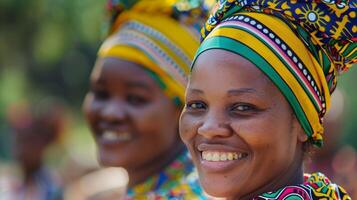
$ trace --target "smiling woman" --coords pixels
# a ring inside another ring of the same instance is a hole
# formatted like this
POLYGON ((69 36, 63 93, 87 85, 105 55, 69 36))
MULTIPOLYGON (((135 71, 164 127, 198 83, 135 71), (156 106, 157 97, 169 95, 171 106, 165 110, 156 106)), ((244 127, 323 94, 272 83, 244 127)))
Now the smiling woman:
POLYGON ((201 182, 207 192, 215 196, 226 196, 232 193, 242 197, 254 191, 248 197, 257 195, 271 189, 278 189, 288 183, 295 184, 303 181, 301 164, 303 157, 303 143, 307 138, 301 128, 288 103, 280 92, 266 76, 252 63, 240 56, 223 50, 210 50, 202 54, 196 62, 187 91, 187 105, 182 115, 181 126, 181 133, 183 140, 187 143, 200 174, 201 182))
POLYGON ((180 1, 180 5, 170 0, 135 0, 131 1, 109 1, 109 6, 113 12, 113 21, 110 35, 104 42, 99 51, 97 61, 91 76, 91 86, 84 103, 84 110, 98 147, 98 159, 103 166, 123 166, 129 173, 129 188, 125 199, 140 199, 165 197, 192 196, 200 195, 200 189, 195 185, 188 186, 185 177, 192 172, 193 167, 187 151, 179 137, 178 130, 178 120, 183 103, 184 89, 186 85, 190 64, 199 45, 198 32, 194 27, 198 25, 200 17, 205 17, 202 3, 192 4, 188 1, 180 1), (191 11, 195 13, 195 19, 191 18, 191 11))
POLYGON ((177 128, 176 122, 170 118, 178 118, 179 108, 175 106, 169 98, 165 96, 160 87, 140 65, 130 62, 113 58, 108 58, 98 62, 92 76, 91 87, 93 91, 87 98, 88 104, 85 109, 96 140, 99 147, 99 157, 102 164, 108 166, 127 166, 128 169, 137 170, 130 178, 134 184, 137 176, 140 182, 140 177, 145 176, 153 170, 151 168, 157 168, 160 163, 155 161, 161 159, 161 161, 169 160, 181 151, 180 143, 175 133, 177 128), (175 150, 166 152, 172 144, 178 147, 175 150), (146 170, 142 171, 137 169, 140 166, 145 166, 146 170), (155 112, 161 109, 165 110, 165 112, 155 112), (162 123, 155 123, 157 121, 162 123), (158 148, 151 148, 154 146, 158 148))
POLYGON ((229 0, 220 2, 202 30, 203 41, 196 54, 186 92, 186 104, 180 118, 180 135, 190 152, 197 168, 202 186, 210 195, 232 199, 290 199, 299 200, 334 199, 350 199, 343 188, 331 183, 324 175, 317 173, 310 175, 303 173, 303 163, 306 147, 312 145, 321 146, 323 137, 322 119, 330 105, 330 96, 336 85, 336 73, 347 70, 356 60, 356 37, 352 21, 356 15, 353 3, 323 3, 319 1, 275 1, 257 0, 239 1, 229 0))

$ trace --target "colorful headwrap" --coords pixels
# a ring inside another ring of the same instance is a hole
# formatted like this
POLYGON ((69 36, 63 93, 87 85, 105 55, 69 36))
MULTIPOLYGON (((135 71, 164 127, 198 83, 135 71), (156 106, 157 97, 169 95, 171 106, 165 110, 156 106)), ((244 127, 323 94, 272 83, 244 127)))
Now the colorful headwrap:
POLYGON ((98 54, 99 57, 116 57, 139 64, 149 71, 159 83, 169 97, 174 99, 176 103, 183 102, 184 96, 184 91, 187 81, 187 77, 194 54, 199 45, 199 27, 203 24, 203 20, 207 10, 202 2, 198 0, 194 1, 160 0, 110 0, 108 6, 112 13, 112 22, 110 35, 105 41, 101 47, 98 54))
POLYGON ((356 1, 349 1, 307 0, 303 1, 291 0, 284 1, 272 0, 227 0, 219 2, 201 32, 203 41, 197 53, 196 58, 203 52, 210 49, 222 49, 233 52, 242 56, 254 63, 260 70, 266 74, 281 91, 292 107, 301 125, 312 143, 318 146, 322 146, 322 136, 323 132, 322 121, 324 116, 330 105, 330 95, 336 87, 336 75, 346 70, 356 62, 356 34, 357 28, 356 23, 356 1))

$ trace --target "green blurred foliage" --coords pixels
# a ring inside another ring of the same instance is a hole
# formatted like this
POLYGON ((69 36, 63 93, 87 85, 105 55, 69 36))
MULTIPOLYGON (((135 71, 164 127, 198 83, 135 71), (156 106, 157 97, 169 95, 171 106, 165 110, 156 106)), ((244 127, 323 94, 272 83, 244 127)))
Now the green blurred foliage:
POLYGON ((8 137, 6 133, 8 129, 6 122, 6 109, 12 103, 20 101, 30 101, 35 103, 46 97, 54 97, 64 102, 70 109, 76 120, 81 121, 81 103, 88 87, 88 78, 92 67, 94 63, 97 50, 104 35, 103 25, 105 20, 105 0, 0 0, 0 158, 6 154, 4 149, 8 149, 8 137))
POLYGON ((74 106, 78 106, 85 91, 89 73, 94 61, 97 49, 100 43, 102 30, 101 28, 104 16, 105 1, 87 0, 59 0, 51 1, 39 0, 23 1, 19 0, 15 1, 3 0, 0 3, 0 22, 1 26, 0 33, 0 54, 1 80, 6 83, 1 87, 8 91, 20 90, 8 97, 2 93, 1 100, 2 105, 6 104, 12 98, 20 98, 30 94, 23 91, 30 91, 31 95, 52 95, 60 97, 69 102, 74 106))
POLYGON ((344 118, 343 141, 345 143, 349 144, 353 146, 357 149, 357 105, 357 93, 356 89, 357 85, 357 64, 354 64, 351 69, 347 72, 341 75, 338 80, 338 88, 340 88, 344 94, 345 99, 344 118))

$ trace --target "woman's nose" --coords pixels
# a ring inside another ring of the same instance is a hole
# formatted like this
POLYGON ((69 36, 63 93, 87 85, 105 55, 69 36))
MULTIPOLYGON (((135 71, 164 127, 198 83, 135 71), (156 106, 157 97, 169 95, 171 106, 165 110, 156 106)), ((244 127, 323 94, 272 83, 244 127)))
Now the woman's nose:
POLYGON ((102 110, 101 115, 106 121, 111 122, 117 122, 119 123, 123 121, 127 118, 127 108, 125 104, 125 103, 120 100, 116 99, 111 99, 113 100, 108 101, 102 110))
POLYGON ((199 134, 209 139, 216 137, 229 137, 232 133, 231 129, 230 129, 228 120, 221 116, 213 113, 211 114, 209 114, 198 129, 198 134, 199 134))

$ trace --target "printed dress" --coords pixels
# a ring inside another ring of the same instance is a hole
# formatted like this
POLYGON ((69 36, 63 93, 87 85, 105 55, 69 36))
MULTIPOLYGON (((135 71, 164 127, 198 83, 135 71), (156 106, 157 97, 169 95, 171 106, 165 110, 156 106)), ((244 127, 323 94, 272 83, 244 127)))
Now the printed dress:
POLYGON ((182 154, 160 173, 151 177, 144 182, 134 187, 129 189, 127 195, 124 199, 127 200, 147 200, 182 199, 196 200, 207 199, 203 197, 203 192, 197 181, 197 176, 194 170, 194 167, 188 152, 184 151, 182 154))
POLYGON ((315 173, 311 174, 305 174, 304 177, 305 181, 304 184, 293 186, 288 186, 278 190, 274 192, 269 192, 255 198, 252 200, 349 200, 351 199, 343 188, 333 183, 326 177, 321 173, 315 173))

